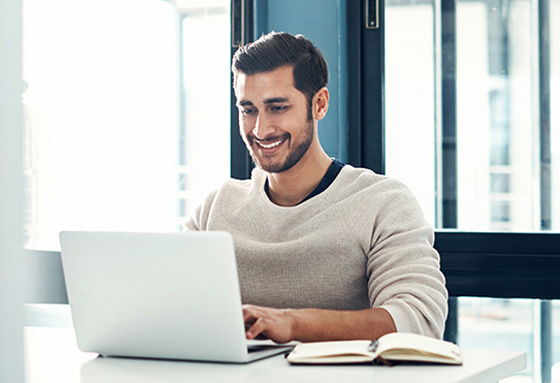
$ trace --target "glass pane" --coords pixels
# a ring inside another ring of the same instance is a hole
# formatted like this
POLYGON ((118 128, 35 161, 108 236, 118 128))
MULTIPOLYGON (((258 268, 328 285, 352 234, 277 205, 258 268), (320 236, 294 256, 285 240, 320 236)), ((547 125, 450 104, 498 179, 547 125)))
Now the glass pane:
POLYGON ((550 32, 548 38, 540 37, 539 31, 548 29, 538 14, 535 2, 530 0, 461 0, 456 3, 456 12, 452 15, 440 15, 441 2, 414 0, 387 0, 385 16, 386 173, 404 181, 418 197, 428 219, 438 227, 442 227, 442 217, 453 212, 442 210, 442 184, 451 180, 441 178, 442 150, 449 142, 442 139, 442 113, 456 107, 456 133, 451 144, 456 145, 457 164, 453 174, 447 175, 456 186, 457 229, 463 230, 484 231, 490 230, 537 231, 544 229, 560 230, 560 202, 551 196, 560 195, 560 138, 560 124, 558 103, 560 55, 559 0, 550 0, 549 15, 550 32), (441 99, 442 73, 442 52, 455 51, 456 100, 441 99), (442 40, 442 20, 454 19, 455 47, 442 40), (545 121, 540 102, 550 102, 550 123, 545 121), (550 73, 543 72, 539 65, 539 59, 550 61, 550 73), (548 58, 539 53, 539 37, 549 50, 548 58), (550 158, 543 158, 547 150, 551 151, 550 158))
POLYGON ((538 207, 534 202, 538 190, 534 187, 539 178, 536 166, 535 145, 538 141, 538 131, 535 126, 535 111, 532 107, 532 72, 534 64, 530 59, 534 41, 531 34, 531 1, 517 0, 506 4, 499 1, 461 1, 457 3, 457 73, 458 211, 458 228, 466 230, 540 230, 538 217, 535 212, 538 207), (501 176, 507 176, 509 180, 509 192, 495 192, 489 182, 501 176))
POLYGON ((551 169, 550 173, 552 178, 552 228, 556 231, 560 231, 560 198, 556 197, 560 194, 560 109, 560 77, 560 0, 550 0, 550 62, 551 74, 550 87, 551 123, 550 127, 551 151, 551 169))
POLYGON ((463 348, 474 349, 483 347, 501 350, 518 350, 527 352, 527 369, 522 373, 517 375, 515 379, 511 378, 510 382, 531 382, 532 378, 534 362, 533 341, 534 313, 538 303, 532 300, 515 300, 480 298, 459 298, 459 343, 463 348))
POLYGON ((68 230, 176 231, 189 208, 187 193, 201 194, 216 186, 216 178, 228 176, 229 160, 226 153, 229 137, 229 117, 229 55, 229 49, 216 49, 229 43, 229 5, 195 1, 171 2, 156 0, 48 0, 24 0, 24 78, 28 86, 24 96, 25 118, 25 172, 27 183, 26 231, 28 249, 58 250, 58 231, 68 230), (190 159, 196 147, 206 147, 210 141, 215 146, 221 166, 216 165, 206 157, 197 162, 190 159), (189 62, 205 62, 209 72, 215 75, 205 83, 188 73, 189 62), (189 41, 202 40, 210 29, 205 23, 205 14, 216 24, 221 23, 205 41, 214 48, 215 55, 201 44, 188 46, 189 41), (181 35, 182 11, 200 22, 191 26, 181 35), (194 118, 203 114, 213 124, 211 129, 194 118), (193 134, 195 130, 214 134, 215 140, 193 134), (207 174, 208 183, 192 177, 197 173, 207 174), (214 92, 214 100, 208 101, 210 92, 214 92))
POLYGON ((203 200, 210 191, 217 189, 230 172, 230 91, 231 87, 230 72, 230 45, 229 0, 215 0, 206 2, 192 1, 184 1, 177 3, 182 16, 183 106, 183 116, 180 148, 179 189, 179 211, 178 224, 184 223, 194 210, 203 200))
POLYGON ((466 298, 459 298, 459 343, 461 347, 471 349, 484 347, 499 350, 519 350, 527 352, 527 366, 526 370, 514 376, 500 381, 505 383, 556 382, 560 380, 560 329, 557 325, 560 315, 560 301, 556 300, 550 302, 551 312, 550 321, 552 327, 548 345, 543 343, 543 339, 540 335, 543 311, 543 304, 540 300, 517 299, 466 298), (551 370, 544 373, 549 375, 545 377, 541 370, 541 365, 543 349, 551 347, 553 365, 551 370))
POLYGON ((432 1, 409 1, 395 0, 386 2, 385 21, 385 61, 386 103, 385 114, 386 128, 385 132, 386 148, 386 173, 403 181, 410 187, 422 206, 426 217, 434 226, 436 217, 436 201, 434 193, 436 184, 435 145, 436 140, 435 117, 435 80, 434 7, 432 1))

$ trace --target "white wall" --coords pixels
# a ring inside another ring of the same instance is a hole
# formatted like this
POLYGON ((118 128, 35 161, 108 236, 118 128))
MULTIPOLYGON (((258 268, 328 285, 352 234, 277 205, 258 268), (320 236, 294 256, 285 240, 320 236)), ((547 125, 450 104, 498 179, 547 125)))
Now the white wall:
POLYGON ((21 59, 22 24, 21 19, 21 0, 1 0, 0 5, 0 169, 0 383, 23 382, 22 309, 22 299, 23 294, 21 281, 22 261, 22 164, 22 120, 21 97, 23 88, 21 72, 22 68, 21 59))

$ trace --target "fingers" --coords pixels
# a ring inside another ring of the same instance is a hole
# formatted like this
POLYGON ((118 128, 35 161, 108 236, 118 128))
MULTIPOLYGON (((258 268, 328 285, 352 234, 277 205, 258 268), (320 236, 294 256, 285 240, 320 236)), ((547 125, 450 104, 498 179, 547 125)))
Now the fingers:
POLYGON ((260 335, 267 336, 263 333, 267 330, 267 326, 264 319, 260 318, 259 317, 246 331, 246 338, 249 339, 254 339, 258 337, 260 335))
POLYGON ((279 343, 283 343, 291 341, 292 333, 291 321, 290 321, 286 310, 275 309, 266 307, 250 305, 243 305, 243 312, 244 320, 246 327, 246 339, 254 339, 260 336, 263 336, 279 343))
POLYGON ((262 309, 259 310, 259 306, 247 305, 243 305, 243 314, 246 332, 246 339, 254 339, 262 333, 266 328, 262 318, 264 313, 262 309))
POLYGON ((255 310, 257 307, 258 306, 248 305, 243 305, 242 308, 244 320, 245 324, 246 323, 252 319, 255 319, 255 310))

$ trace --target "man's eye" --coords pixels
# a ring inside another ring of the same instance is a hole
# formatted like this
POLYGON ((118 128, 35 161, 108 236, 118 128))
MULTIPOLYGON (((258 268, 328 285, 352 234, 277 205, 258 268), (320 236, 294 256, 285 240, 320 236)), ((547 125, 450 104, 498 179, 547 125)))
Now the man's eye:
POLYGON ((242 108, 241 111, 242 115, 252 115, 256 113, 256 109, 252 108, 242 108))
POLYGON ((275 105, 277 106, 272 106, 271 109, 272 112, 282 112, 287 110, 288 108, 288 106, 286 105, 275 105))

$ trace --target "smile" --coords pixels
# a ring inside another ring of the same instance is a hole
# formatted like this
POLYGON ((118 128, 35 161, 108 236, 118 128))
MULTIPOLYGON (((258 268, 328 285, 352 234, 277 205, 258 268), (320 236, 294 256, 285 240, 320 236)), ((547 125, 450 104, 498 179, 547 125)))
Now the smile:
POLYGON ((259 146, 265 149, 270 149, 278 146, 284 142, 286 138, 282 138, 278 140, 269 144, 264 144, 263 142, 257 141, 256 142, 259 146))

